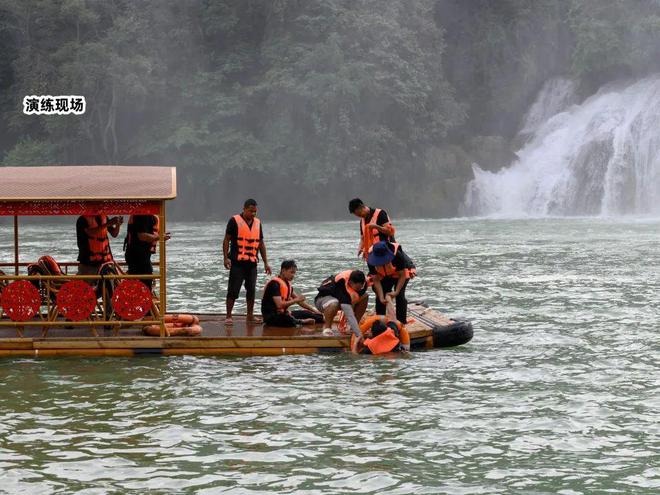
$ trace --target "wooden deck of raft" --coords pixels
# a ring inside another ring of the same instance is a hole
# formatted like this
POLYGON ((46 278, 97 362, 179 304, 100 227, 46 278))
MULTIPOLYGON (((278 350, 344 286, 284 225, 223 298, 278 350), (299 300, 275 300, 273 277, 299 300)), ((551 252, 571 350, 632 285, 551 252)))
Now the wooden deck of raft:
MULTIPOLYGON (((244 316, 234 315, 232 326, 226 324, 224 314, 198 314, 203 330, 202 336, 193 337, 171 337, 163 338, 142 335, 141 326, 122 328, 119 336, 114 336, 111 329, 97 329, 99 337, 93 337, 89 329, 84 327, 51 329, 46 337, 41 337, 41 327, 25 328, 23 338, 17 338, 15 328, 0 327, 0 357, 19 356, 29 357, 48 356, 130 356, 150 354, 163 355, 204 355, 259 356, 340 352, 349 349, 349 336, 328 337, 321 335, 321 325, 298 328, 287 328, 265 327, 261 324, 247 323, 244 316)), ((417 305, 410 305, 411 321, 407 325, 413 343, 418 347, 433 348, 432 324, 445 325, 450 323, 449 319, 437 312, 417 305), (424 321, 417 320, 414 316, 420 316, 424 321)))

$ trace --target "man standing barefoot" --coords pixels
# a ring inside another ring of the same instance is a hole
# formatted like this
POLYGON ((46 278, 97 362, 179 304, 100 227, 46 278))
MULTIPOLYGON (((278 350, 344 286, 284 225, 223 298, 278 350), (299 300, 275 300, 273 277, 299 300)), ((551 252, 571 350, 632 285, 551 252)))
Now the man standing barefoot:
POLYGON ((235 215, 228 221, 223 244, 224 267, 230 271, 228 284, 226 304, 226 324, 233 324, 232 313, 235 301, 238 297, 242 285, 246 285, 247 321, 252 322, 258 322, 253 315, 256 289, 258 253, 261 253, 266 274, 271 275, 271 270, 268 264, 266 248, 263 239, 263 234, 260 220, 256 218, 257 210, 257 203, 253 198, 245 201, 242 213, 235 215))

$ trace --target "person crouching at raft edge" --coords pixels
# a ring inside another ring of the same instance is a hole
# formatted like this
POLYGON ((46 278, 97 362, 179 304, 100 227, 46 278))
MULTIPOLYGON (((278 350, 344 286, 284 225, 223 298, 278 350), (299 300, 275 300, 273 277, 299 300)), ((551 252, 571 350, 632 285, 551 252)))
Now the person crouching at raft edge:
POLYGON ((247 321, 257 322, 253 314, 256 289, 257 274, 258 252, 261 253, 266 274, 271 275, 271 269, 267 261, 266 247, 264 243, 261 221, 256 217, 257 211, 257 203, 253 198, 245 201, 242 213, 234 215, 227 223, 223 244, 224 267, 230 270, 228 284, 226 306, 226 314, 225 324, 233 324, 232 313, 234 304, 239 295, 241 287, 244 283, 246 289, 247 321))
POLYGON ((369 274, 373 281, 373 289, 376 296, 376 313, 384 316, 386 308, 386 295, 390 294, 396 299, 396 319, 405 325, 407 321, 407 300, 405 296, 405 291, 410 279, 416 275, 415 265, 398 244, 382 241, 373 245, 368 255, 369 274))
POLYGON ((390 220, 386 211, 381 209, 368 207, 359 198, 355 198, 349 201, 349 212, 354 215, 360 218, 360 241, 357 255, 363 257, 366 261, 369 250, 374 243, 387 240, 391 242, 395 242, 395 229, 390 220))
POLYGON ((403 323, 396 318, 394 303, 394 297, 390 294, 386 294, 386 315, 375 315, 365 319, 365 321, 360 324, 360 328, 364 336, 364 343, 357 345, 351 345, 352 351, 359 354, 372 354, 376 355, 410 350, 410 336, 403 323))
MULTIPOLYGON (((161 238, 159 217, 156 215, 130 215, 127 227, 127 234, 124 241, 125 260, 128 266, 128 274, 133 275, 149 275, 153 274, 153 266, 151 260, 151 255, 156 253, 158 244, 161 238)), ((145 279, 141 280, 151 290, 153 283, 153 279, 145 279)), ((172 237, 168 231, 163 235, 166 242, 172 237)))
POLYGON ((324 314, 324 335, 334 335, 332 324, 335 316, 340 308, 344 313, 352 332, 356 337, 356 343, 362 341, 362 335, 358 323, 366 311, 368 300, 366 277, 361 270, 347 270, 326 278, 318 289, 318 293, 314 301, 317 309, 324 314))
MULTIPOLYGON (((114 237, 118 236, 122 222, 124 217, 118 216, 108 219, 106 215, 96 215, 94 216, 81 216, 77 219, 76 226, 77 244, 79 252, 78 257, 78 275, 97 275, 101 266, 105 263, 113 261, 113 257, 109 242, 108 233, 114 237)), ((97 281, 89 280, 90 284, 94 285, 97 281)))
POLYGON ((265 325, 280 327, 294 327, 306 324, 323 323, 323 314, 315 308, 305 302, 305 297, 294 292, 291 284, 297 272, 297 266, 295 260, 284 260, 281 265, 280 273, 266 284, 261 305, 261 310, 265 325), (289 307, 295 304, 300 305, 304 310, 289 311, 289 307))

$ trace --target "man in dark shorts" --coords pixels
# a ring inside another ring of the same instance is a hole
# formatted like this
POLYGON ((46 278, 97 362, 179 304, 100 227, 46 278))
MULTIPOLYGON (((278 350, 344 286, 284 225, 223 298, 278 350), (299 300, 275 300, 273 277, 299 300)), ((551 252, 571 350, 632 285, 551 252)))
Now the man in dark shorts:
POLYGON ((291 283, 295 277, 297 270, 297 266, 294 260, 284 260, 281 265, 280 273, 266 284, 261 305, 261 311, 266 325, 280 327, 294 327, 306 324, 323 323, 323 314, 312 306, 305 302, 305 297, 294 292, 291 283), (305 309, 289 311, 289 306, 296 304, 305 309))
POLYGON ((249 199, 244 202, 243 212, 234 216, 228 221, 223 243, 224 267, 230 271, 227 291, 226 308, 227 315, 224 323, 229 324, 233 323, 232 314, 234 304, 239 295, 241 286, 245 284, 247 309, 247 321, 257 322, 253 314, 256 289, 258 253, 261 253, 266 274, 271 275, 271 270, 267 260, 266 248, 263 239, 263 234, 260 220, 256 218, 257 204, 254 199, 249 199))
MULTIPOLYGON (((153 268, 151 260, 151 255, 157 251, 157 247, 161 237, 159 219, 157 215, 130 215, 127 228, 127 235, 124 241, 125 257, 128 267, 128 274, 135 275, 149 275, 153 274, 153 268)), ((144 279, 141 281, 151 289, 153 283, 153 279, 144 279)), ((164 237, 166 241, 170 239, 170 234, 165 232, 164 237)))
POLYGON ((360 219, 360 242, 358 252, 358 257, 362 256, 366 260, 369 250, 374 243, 381 241, 395 242, 395 229, 390 220, 386 211, 382 209, 368 207, 358 198, 354 198, 349 203, 349 212, 360 219))
POLYGON ((407 301, 405 293, 409 280, 416 276, 416 269, 414 264, 397 243, 382 241, 374 244, 368 254, 368 261, 369 273, 373 281, 373 289, 376 296, 376 314, 385 315, 387 300, 385 296, 389 295, 396 300, 396 319, 405 325, 407 321, 407 301))

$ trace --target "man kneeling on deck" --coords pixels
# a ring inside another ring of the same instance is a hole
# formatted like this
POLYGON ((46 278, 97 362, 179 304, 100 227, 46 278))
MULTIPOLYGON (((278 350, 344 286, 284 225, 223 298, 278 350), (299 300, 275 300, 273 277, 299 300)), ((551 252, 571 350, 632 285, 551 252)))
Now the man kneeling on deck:
POLYGON ((323 322, 323 316, 320 311, 305 302, 305 297, 294 292, 291 285, 297 270, 297 266, 295 260, 286 260, 282 262, 279 275, 268 282, 265 287, 261 305, 261 309, 265 325, 280 327, 292 327, 323 322), (290 312, 288 308, 296 303, 305 309, 290 312))
POLYGON ((362 271, 356 270, 348 270, 326 278, 318 289, 318 293, 315 299, 315 305, 318 310, 323 312, 324 318, 324 335, 334 335, 332 324, 335 316, 340 308, 344 313, 350 327, 357 340, 361 342, 362 336, 358 323, 366 311, 368 300, 366 277, 362 271))

